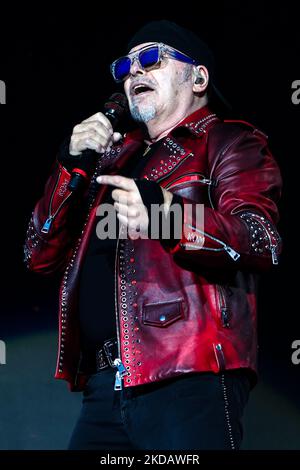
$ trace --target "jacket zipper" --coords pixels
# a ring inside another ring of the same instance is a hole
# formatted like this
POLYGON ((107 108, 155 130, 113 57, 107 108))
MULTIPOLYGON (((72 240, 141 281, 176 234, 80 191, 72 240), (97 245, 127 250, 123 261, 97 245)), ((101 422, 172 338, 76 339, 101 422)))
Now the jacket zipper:
POLYGON ((120 230, 121 230, 122 226, 120 226, 117 242, 115 260, 115 305, 116 323, 117 337, 118 353, 118 357, 113 362, 117 370, 115 377, 114 390, 117 391, 122 389, 122 381, 123 377, 127 375, 128 373, 123 363, 122 364, 120 345, 119 319, 118 302, 118 266, 119 268, 118 259, 118 254, 120 230))
POLYGON ((72 193, 69 194, 62 202, 57 209, 54 214, 51 214, 53 200, 60 178, 61 174, 61 170, 59 170, 59 172, 55 187, 52 193, 49 206, 49 214, 41 230, 42 233, 48 234, 54 219, 62 207, 65 203, 70 197, 72 193))
MULTIPOLYGON (((167 189, 178 187, 187 183, 188 182, 177 183, 179 184, 174 184, 184 176, 191 176, 198 175, 202 176, 201 174, 196 172, 191 172, 193 173, 188 173, 175 179, 167 184, 164 188, 167 189)), ((207 185, 212 185, 213 183, 213 181, 204 177, 203 176, 201 180, 196 180, 193 182, 197 183, 201 183, 207 185)))
POLYGON ((222 249, 226 251, 231 258, 235 261, 236 261, 240 258, 240 254, 233 249, 233 248, 226 244, 222 241, 211 235, 198 229, 196 229, 190 225, 186 225, 193 230, 195 230, 206 237, 207 237, 218 243, 224 247, 219 249, 217 248, 202 248, 203 250, 216 251, 222 251, 222 249))
POLYGON ((187 154, 172 170, 171 169, 169 173, 165 174, 156 180, 154 180, 158 183, 159 183, 172 174, 183 164, 188 157, 193 156, 194 156, 194 153, 190 152, 192 153, 187 154))
POLYGON ((260 221, 257 216, 256 218, 255 216, 255 220, 260 224, 264 231, 267 235, 269 242, 270 249, 272 257, 272 261, 273 265, 278 265, 278 259, 276 251, 276 245, 273 245, 272 240, 268 231, 260 221))
POLYGON ((226 304, 225 291, 222 285, 217 285, 218 299, 219 309, 221 317, 222 326, 225 328, 229 328, 230 324, 229 323, 229 314, 228 309, 226 304))
MULTIPOLYGON (((117 369, 115 377, 114 391, 115 390, 117 391, 122 389, 122 380, 128 373, 123 363, 122 363, 120 347, 120 339, 119 324, 118 301, 117 297, 118 283, 117 275, 118 271, 118 256, 119 240, 118 236, 116 251, 115 264, 115 302, 116 324, 117 335, 118 351, 118 355, 119 357, 114 360, 114 364, 117 369)), ((159 178, 156 182, 160 182, 175 171, 189 156, 194 155, 193 153, 189 153, 170 173, 159 178)))

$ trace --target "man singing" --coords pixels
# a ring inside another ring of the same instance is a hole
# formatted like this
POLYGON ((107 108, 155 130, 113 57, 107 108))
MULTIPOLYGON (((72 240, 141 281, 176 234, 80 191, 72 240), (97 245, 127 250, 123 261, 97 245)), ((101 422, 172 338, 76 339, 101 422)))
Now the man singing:
POLYGON ((213 56, 209 48, 192 32, 168 21, 155 21, 147 24, 133 36, 123 56, 112 63, 111 70, 114 81, 123 84, 131 115, 138 126, 124 136, 116 132, 105 113, 97 113, 75 127, 70 140, 60 148, 54 172, 47 183, 44 195, 36 206, 29 228, 25 251, 29 269, 42 273, 63 272, 60 294, 59 343, 56 378, 68 380, 71 390, 83 390, 83 406, 69 445, 69 449, 168 449, 172 450, 239 449, 242 439, 241 419, 250 389, 256 382, 256 274, 278 263, 280 238, 276 229, 281 182, 279 170, 268 148, 267 137, 255 127, 242 121, 222 121, 211 104, 222 97, 215 84, 213 56), (118 221, 116 234, 107 238, 101 236, 102 207, 112 204, 118 221), (160 227, 158 236, 153 236, 152 206, 163 207, 160 223, 170 221, 173 207, 180 208, 181 217, 173 217, 168 237, 160 227), (89 173, 84 170, 86 149, 93 150, 97 162, 89 173), (69 184, 75 172, 83 175, 86 181, 79 190, 71 191, 69 184), (199 206, 202 214, 200 224, 197 217, 199 206))

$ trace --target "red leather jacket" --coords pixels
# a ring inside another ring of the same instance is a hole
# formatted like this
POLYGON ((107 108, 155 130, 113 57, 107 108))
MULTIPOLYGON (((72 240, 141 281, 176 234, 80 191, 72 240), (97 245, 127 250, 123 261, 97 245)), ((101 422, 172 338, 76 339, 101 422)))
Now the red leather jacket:
MULTIPOLYGON (((184 214, 182 239, 172 250, 158 240, 140 240, 119 239, 116 252, 115 286, 115 307, 118 336, 121 375, 125 387, 148 383, 195 371, 220 371, 225 369, 244 368, 252 372, 255 380, 257 348, 256 325, 256 273, 278 263, 280 248, 280 238, 275 227, 278 220, 277 201, 280 195, 281 181, 280 172, 268 148, 266 135, 245 122, 220 121, 206 106, 189 116, 166 136, 141 176, 157 182, 163 187, 181 196, 185 207, 189 204, 204 203, 204 230, 198 230, 196 223, 184 214)), ((141 148, 143 139, 140 131, 134 131, 126 136, 122 144, 116 146, 100 160, 89 188, 89 206, 85 209, 85 196, 74 204, 67 187, 71 175, 58 163, 47 183, 44 195, 36 205, 29 227, 25 250, 28 265, 31 270, 47 274, 60 269, 64 270, 60 293, 59 332, 59 350, 55 377, 69 380, 71 390, 81 390, 87 378, 81 367, 80 334, 78 323, 78 285, 80 269, 86 252, 97 209, 108 187, 96 185, 95 178, 100 173, 116 174, 131 156, 141 148), (81 222, 80 212, 85 212, 85 221, 81 222)))

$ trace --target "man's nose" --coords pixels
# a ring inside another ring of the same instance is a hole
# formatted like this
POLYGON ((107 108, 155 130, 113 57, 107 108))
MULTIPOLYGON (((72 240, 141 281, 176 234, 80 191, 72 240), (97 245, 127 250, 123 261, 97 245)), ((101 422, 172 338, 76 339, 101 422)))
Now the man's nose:
POLYGON ((146 72, 145 71, 140 65, 138 60, 136 59, 134 59, 131 64, 130 70, 130 74, 133 76, 138 75, 142 75, 146 72))

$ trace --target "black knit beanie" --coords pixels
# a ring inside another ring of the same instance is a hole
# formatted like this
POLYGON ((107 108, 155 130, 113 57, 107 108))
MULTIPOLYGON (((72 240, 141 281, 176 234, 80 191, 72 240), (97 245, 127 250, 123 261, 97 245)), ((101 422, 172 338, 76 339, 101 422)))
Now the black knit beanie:
POLYGON ((135 34, 128 43, 128 51, 137 45, 148 42, 160 42, 170 46, 189 56, 197 62, 197 64, 206 66, 211 76, 214 74, 215 64, 213 53, 209 48, 195 33, 172 22, 165 20, 154 21, 147 24, 138 31, 135 34))
POLYGON ((226 108, 231 108, 231 106, 218 89, 216 85, 215 66, 215 60, 212 52, 205 42, 204 42, 193 32, 168 20, 151 21, 144 25, 141 29, 136 32, 127 45, 127 52, 139 44, 150 42, 161 42, 174 48, 194 59, 199 65, 203 65, 207 68, 209 73, 211 90, 226 108))

